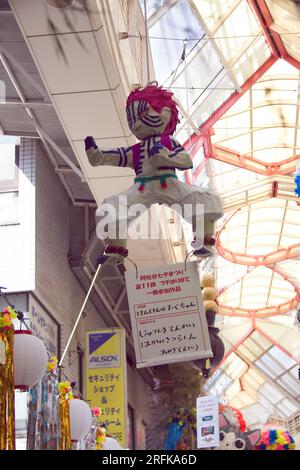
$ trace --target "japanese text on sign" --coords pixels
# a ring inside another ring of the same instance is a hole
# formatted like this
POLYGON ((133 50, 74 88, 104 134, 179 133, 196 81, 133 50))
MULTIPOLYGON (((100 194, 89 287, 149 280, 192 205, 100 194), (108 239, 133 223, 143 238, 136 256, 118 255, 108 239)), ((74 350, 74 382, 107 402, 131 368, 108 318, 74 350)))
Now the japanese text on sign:
POLYGON ((219 424, 218 399, 216 396, 210 395, 211 396, 197 397, 197 448, 219 447, 219 424))
POLYGON ((58 354, 59 328, 58 324, 54 320, 38 302, 31 296, 29 298, 29 310, 30 328, 35 336, 41 339, 44 343, 49 354, 57 356, 58 354))
POLYGON ((87 399, 91 406, 101 408, 101 420, 106 426, 112 437, 118 440, 120 444, 126 447, 127 429, 127 412, 126 389, 126 362, 124 349, 125 345, 124 330, 115 328, 117 329, 106 329, 89 332, 87 334, 86 348, 87 354, 86 381, 86 391, 87 399))
POLYGON ((186 270, 184 263, 169 266, 140 272, 137 280, 133 271, 127 271, 125 275, 129 302, 132 326, 137 362, 137 367, 144 367, 166 363, 187 361, 212 356, 201 293, 197 264, 193 262, 186 265, 186 270))

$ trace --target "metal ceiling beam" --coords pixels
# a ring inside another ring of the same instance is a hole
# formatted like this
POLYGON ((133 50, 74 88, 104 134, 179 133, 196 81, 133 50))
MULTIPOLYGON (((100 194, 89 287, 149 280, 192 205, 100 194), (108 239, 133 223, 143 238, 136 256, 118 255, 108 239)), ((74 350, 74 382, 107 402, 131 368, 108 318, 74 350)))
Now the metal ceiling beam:
MULTIPOLYGON (((280 35, 276 31, 276 25, 267 4, 265 0, 247 0, 250 6, 253 10, 261 24, 265 35, 266 41, 269 45, 271 49, 273 54, 277 56, 278 58, 282 58, 289 63, 295 67, 300 71, 300 61, 291 56, 288 52, 282 40, 280 35)), ((288 2, 286 2, 284 6, 288 6, 288 2)))
POLYGON ((39 134, 42 136, 43 140, 47 141, 47 142, 57 153, 72 169, 79 177, 81 181, 86 182, 85 177, 81 170, 78 169, 78 168, 69 158, 60 148, 50 136, 38 125, 36 121, 35 120, 34 126, 39 134))
MULTIPOLYGON (((271 125, 267 124, 269 125, 250 128, 250 127, 246 130, 242 132, 235 134, 230 135, 230 136, 225 138, 221 138, 220 140, 215 139, 214 141, 214 145, 219 145, 227 141, 241 137, 242 137, 249 134, 253 134, 262 130, 272 129, 276 128, 281 129, 294 129, 294 125, 292 124, 277 124, 271 125)), ((218 130, 223 129, 225 128, 223 127, 218 127, 214 126, 214 129, 218 130)), ((238 129, 237 127, 233 127, 232 130, 238 129)), ((227 129, 229 129, 228 126, 227 129)), ((239 114, 241 113, 236 113, 239 114)))
MULTIPOLYGON (((278 57, 279 59, 281 56, 282 46, 278 48, 278 41, 275 40, 269 27, 270 23, 266 18, 261 9, 261 6, 257 0, 247 0, 250 7, 256 17, 261 25, 263 33, 265 40, 269 47, 272 52, 273 55, 278 57)), ((266 14, 266 9, 265 12, 266 14)))
POLYGON ((49 107, 53 107, 53 103, 43 101, 39 102, 26 101, 22 102, 15 101, 11 101, 5 100, 7 101, 0 101, 0 107, 15 108, 32 108, 49 107))
MULTIPOLYGON (((17 131, 13 130, 5 129, 2 128, 2 133, 3 135, 20 137, 21 139, 22 137, 24 138, 39 139, 40 141, 40 137, 37 133, 31 132, 17 131)), ((1 128, 0 131, 1 133, 1 128)))
MULTIPOLYGON (((241 87, 242 89, 242 93, 239 93, 236 91, 215 111, 211 114, 209 118, 199 127, 200 131, 206 131, 212 128, 215 123, 232 107, 235 102, 239 100, 242 95, 255 83, 256 83, 259 78, 264 75, 277 60, 277 57, 271 56, 262 66, 251 75, 241 87)), ((193 134, 192 138, 194 143, 197 141, 197 136, 193 134)))
POLYGON ((158 8, 156 12, 151 15, 147 21, 148 25, 148 29, 152 28, 161 18, 164 15, 175 5, 180 1, 178 0, 165 0, 162 5, 162 6, 158 8))
MULTIPOLYGON (((298 305, 300 298, 300 291, 296 283, 278 269, 268 264, 267 268, 271 270, 280 276, 292 286, 294 290, 294 296, 288 300, 276 305, 270 307, 250 308, 252 309, 242 308, 239 306, 232 306, 219 302, 219 314, 226 316, 246 318, 259 319, 267 318, 271 316, 280 315, 287 313, 298 305)), ((223 290, 223 294, 228 288, 228 287, 223 290)))
MULTIPOLYGON (((48 101, 48 96, 41 86, 36 82, 18 61, 0 44, 0 59, 8 76, 11 81, 13 86, 31 121, 32 125, 37 132, 54 167, 57 168, 58 164, 51 147, 57 152, 60 156, 73 170, 76 174, 80 177, 81 181, 85 181, 84 175, 69 158, 46 133, 39 125, 32 109, 26 105, 27 101, 20 85, 7 59, 19 70, 43 97, 48 101)), ((75 198, 63 174, 59 174, 59 177, 69 196, 73 204, 75 203, 75 198)))
POLYGON ((86 206, 90 207, 94 209, 97 208, 97 203, 92 200, 80 199, 72 197, 75 198, 72 201, 73 205, 79 207, 86 207, 86 206))
MULTIPOLYGON (((70 166, 66 165, 59 165, 55 168, 55 172, 58 173, 64 173, 73 174, 74 172, 72 168, 70 166)), ((79 165, 78 168, 80 171, 79 165)))
POLYGON ((120 307, 123 301, 127 294, 127 290, 125 284, 115 304, 114 311, 119 315, 120 307))
MULTIPOLYGON (((290 174, 295 170, 296 161, 300 160, 300 154, 297 155, 278 162, 269 163, 254 157, 248 154, 242 153, 219 144, 214 144, 212 147, 213 151, 212 158, 234 166, 238 167, 263 175, 273 176, 290 174)), ((270 146, 266 146, 260 149, 283 148, 281 144, 270 146)))
MULTIPOLYGON (((240 359, 244 361, 251 368, 261 375, 266 381, 268 383, 272 386, 274 386, 274 382, 270 376, 269 376, 261 369, 249 360, 244 354, 239 351, 235 351, 235 354, 240 357, 240 359)), ((296 405, 300 408, 300 404, 299 403, 291 393, 286 389, 276 382, 275 383, 275 388, 277 388, 286 396, 296 405)))
POLYGON ((296 364, 300 365, 300 361, 299 357, 297 358, 294 356, 279 343, 277 339, 277 341, 275 340, 257 325, 257 323, 254 319, 254 324, 255 330, 263 336, 275 346, 288 356, 290 358, 294 360, 296 364))
MULTIPOLYGON (((224 13, 214 25, 211 31, 210 32, 211 35, 213 35, 222 27, 225 22, 233 13, 243 0, 235 0, 234 2, 233 0, 229 6, 227 5, 226 11, 224 11, 224 13)), ((199 12, 198 8, 195 4, 194 0, 188 0, 188 1, 193 12, 199 12)))
POLYGON ((229 357, 232 353, 236 353, 237 348, 248 338, 250 337, 255 330, 253 322, 249 330, 226 352, 223 358, 219 364, 218 365, 218 366, 213 369, 213 373, 218 369, 222 368, 221 367, 229 357))
MULTIPOLYGON (((251 103, 249 107, 244 107, 246 108, 239 109, 235 112, 230 113, 226 113, 226 115, 220 118, 218 122, 222 124, 221 120, 226 119, 226 120, 239 115, 247 112, 251 113, 252 111, 256 109, 274 106, 280 105, 285 106, 296 106, 299 104, 296 102, 291 100, 283 99, 272 99, 272 101, 268 101, 257 103, 253 106, 251 103)), ((250 87, 249 93, 251 94, 253 89, 251 88, 250 87)), ((216 126, 213 127, 216 131, 219 128, 216 126)), ((249 129, 255 128, 255 126, 250 126, 249 129)), ((260 126, 259 128, 264 128, 264 126, 260 126)), ((252 102, 251 96, 250 99, 250 103, 252 102)), ((283 124, 283 128, 287 126, 283 124)), ((270 80, 266 80, 267 83, 270 80)), ((278 91, 276 89, 272 91, 278 91)), ((258 83, 263 83, 259 81, 258 83)), ((276 80, 280 80, 279 78, 276 80)), ((263 90, 262 88, 261 91, 263 90)), ((267 126, 270 127, 272 126, 267 126)))
POLYGON ((5 58, 9 60, 14 67, 25 77, 28 81, 38 92, 47 102, 48 100, 48 96, 46 91, 27 71, 13 56, 1 43, 0 46, 0 53, 2 57, 5 56, 5 58))
MULTIPOLYGON (((11 55, 7 53, 6 49, 0 45, 0 59, 7 74, 12 83, 19 98, 24 105, 24 108, 28 115, 31 121, 32 125, 37 132, 40 137, 51 160, 55 168, 57 167, 57 163, 52 151, 49 146, 49 143, 53 147, 62 158, 71 166, 81 179, 84 178, 83 174, 77 168, 73 163, 56 144, 45 132, 39 125, 33 111, 29 107, 25 105, 26 99, 21 87, 17 80, 13 71, 8 61, 6 56, 9 55, 11 62, 18 62, 14 60, 16 59, 11 60, 11 55), (6 51, 3 54, 3 48, 6 51)), ((72 201, 75 199, 72 193, 65 180, 63 179, 65 188, 67 191, 72 201)), ((24 67, 21 67, 22 72, 24 67)), ((26 78, 28 74, 26 71, 26 78)), ((62 175, 61 178, 65 178, 62 175)))
POLYGON ((227 74, 234 85, 237 92, 240 93, 242 92, 242 89, 237 80, 233 72, 229 66, 222 51, 213 37, 208 28, 198 9, 194 6, 193 10, 196 17, 201 27, 206 34, 206 35, 214 50, 220 62, 223 66, 227 74))

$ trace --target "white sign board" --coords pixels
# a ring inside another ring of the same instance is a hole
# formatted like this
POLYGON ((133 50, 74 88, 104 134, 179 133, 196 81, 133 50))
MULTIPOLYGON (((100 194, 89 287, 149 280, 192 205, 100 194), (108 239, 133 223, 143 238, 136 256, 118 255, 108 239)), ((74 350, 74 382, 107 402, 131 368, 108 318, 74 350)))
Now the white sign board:
POLYGON ((136 357, 138 368, 178 362, 190 361, 198 359, 211 357, 212 353, 202 298, 198 271, 196 262, 169 265, 138 271, 138 278, 135 271, 127 271, 125 275, 136 357))
POLYGON ((196 406, 197 408, 197 448, 219 447, 219 406, 217 396, 210 396, 198 397, 196 406))
POLYGON ((59 328, 58 323, 54 320, 34 297, 31 294, 29 297, 29 312, 30 328, 35 336, 41 339, 44 343, 48 352, 52 355, 58 356, 59 328))

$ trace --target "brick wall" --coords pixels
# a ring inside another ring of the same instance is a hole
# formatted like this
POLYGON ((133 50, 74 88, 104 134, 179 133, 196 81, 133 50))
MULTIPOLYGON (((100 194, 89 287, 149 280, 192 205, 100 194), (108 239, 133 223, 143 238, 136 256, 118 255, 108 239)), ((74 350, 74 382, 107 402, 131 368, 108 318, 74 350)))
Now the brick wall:
MULTIPOLYGON (((36 283, 35 294, 62 326, 62 350, 63 350, 84 299, 85 293, 70 268, 68 261, 70 245, 71 202, 58 177, 49 162, 40 144, 37 153, 36 217, 36 283)), ((128 366, 128 400, 132 407, 143 416, 144 421, 149 422, 149 417, 146 393, 146 385, 135 367, 128 366)), ((78 342, 84 350, 84 341, 85 331, 106 326, 100 315, 90 301, 85 308, 86 315, 79 323, 74 339, 69 350, 75 351, 78 342)), ((70 379, 76 380, 78 372, 78 367, 76 354, 71 354, 70 363, 67 355, 64 365, 66 373, 70 379)), ((85 223, 83 217, 81 223, 85 223)))
MULTIPOLYGON (((39 143, 37 155, 36 215, 36 282, 35 293, 55 318, 61 325, 61 347, 63 351, 76 319, 85 296, 84 292, 69 266, 68 258, 70 246, 70 206, 71 202, 39 143)), ((85 308, 86 316, 80 321, 73 340, 70 346, 70 351, 75 351, 78 343, 84 350, 84 331, 88 329, 106 327, 106 325, 90 301, 85 308)), ((78 375, 78 367, 77 354, 72 353, 69 359, 67 354, 64 364, 66 373, 70 379, 76 380, 78 375)))

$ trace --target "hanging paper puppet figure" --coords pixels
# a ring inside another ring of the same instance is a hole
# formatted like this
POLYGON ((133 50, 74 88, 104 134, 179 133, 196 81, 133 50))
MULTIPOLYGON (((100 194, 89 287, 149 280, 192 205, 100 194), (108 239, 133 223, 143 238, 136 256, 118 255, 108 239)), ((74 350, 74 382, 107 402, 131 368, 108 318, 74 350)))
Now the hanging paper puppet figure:
POLYGON ((259 429, 248 431, 241 431, 239 427, 233 425, 228 421, 223 413, 219 413, 220 437, 220 444, 217 450, 254 450, 257 443, 260 439, 261 434, 259 429))
MULTIPOLYGON (((127 191, 105 199, 103 203, 111 205, 114 209, 113 214, 107 225, 106 231, 111 223, 116 229, 116 237, 107 237, 107 244, 102 263, 109 258, 118 264, 123 262, 128 253, 126 246, 126 239, 121 228, 125 221, 128 226, 142 213, 130 215, 129 208, 135 204, 142 204, 145 210, 155 203, 166 205, 180 211, 183 218, 193 225, 193 231, 196 239, 192 243, 195 256, 206 257, 213 255, 212 247, 215 242, 213 237, 214 231, 214 222, 224 214, 220 198, 211 189, 189 185, 179 181, 176 174, 176 170, 184 171, 193 168, 191 159, 188 153, 173 136, 176 126, 179 121, 177 105, 172 98, 172 93, 155 85, 149 85, 144 88, 132 91, 128 97, 126 109, 129 128, 140 142, 133 146, 109 149, 99 149, 92 136, 85 139, 85 148, 91 166, 105 165, 134 168, 136 175, 133 186, 127 191), (192 211, 184 210, 188 204, 192 211)), ((96 214, 97 223, 104 221, 100 205, 96 214)))

